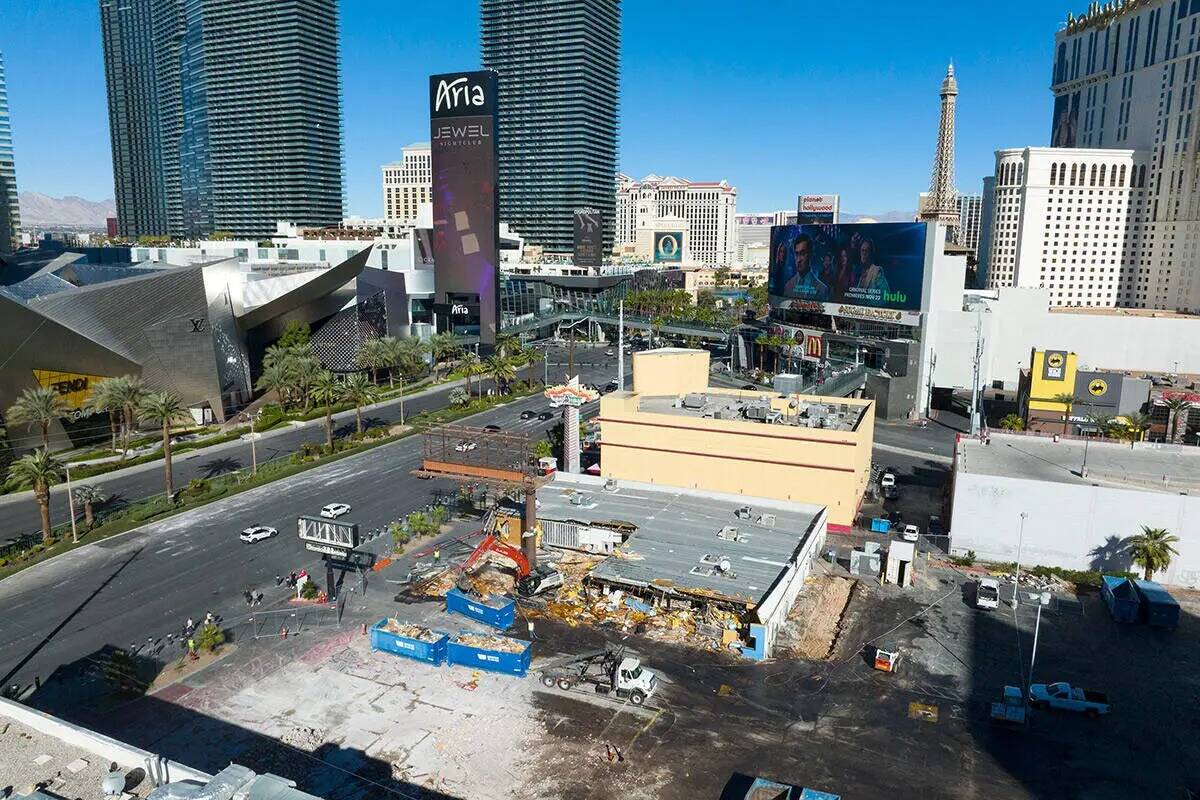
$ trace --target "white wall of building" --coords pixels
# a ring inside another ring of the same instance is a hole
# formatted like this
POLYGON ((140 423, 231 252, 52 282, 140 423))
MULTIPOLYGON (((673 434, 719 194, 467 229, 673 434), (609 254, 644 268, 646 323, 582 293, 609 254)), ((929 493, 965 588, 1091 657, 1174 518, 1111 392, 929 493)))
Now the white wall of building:
MULTIPOLYGON (((1016 561, 1019 538, 1021 545, 1021 562, 1028 567, 1040 565, 1079 569, 1093 569, 1104 545, 1115 537, 1118 542, 1140 532, 1143 525, 1165 528, 1181 538, 1176 547, 1179 553, 1167 571, 1155 577, 1165 583, 1194 587, 1200 586, 1200 497, 1177 494, 1099 486, 1068 484, 966 473, 956 472, 950 528, 952 553, 961 554, 972 549, 980 559, 1006 562, 1016 561), (1020 512, 1028 513, 1020 536, 1020 512)), ((1126 445, 1096 445, 1121 448, 1126 445)))
POLYGON ((736 208, 737 190, 726 182, 695 182, 673 177, 648 176, 639 181, 622 175, 618 177, 616 205, 615 247, 637 243, 641 229, 656 229, 657 220, 674 217, 688 220, 690 233, 686 247, 694 263, 712 266, 732 266, 736 261, 736 208))

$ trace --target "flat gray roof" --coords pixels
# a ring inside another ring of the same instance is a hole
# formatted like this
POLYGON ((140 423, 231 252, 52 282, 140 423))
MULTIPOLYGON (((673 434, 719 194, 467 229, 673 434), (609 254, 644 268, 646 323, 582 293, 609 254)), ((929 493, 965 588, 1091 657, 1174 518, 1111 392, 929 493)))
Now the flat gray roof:
POLYGON ((626 521, 638 527, 620 548, 622 556, 610 556, 590 573, 597 579, 642 587, 652 584, 663 590, 712 596, 756 606, 789 562, 825 508, 818 506, 704 493, 688 490, 656 487, 619 481, 616 491, 604 491, 604 480, 565 475, 538 491, 540 518, 587 523, 626 521), (729 541, 717 537, 724 525, 737 527, 741 541, 729 541), (762 513, 775 514, 775 526, 765 527, 754 522, 762 513), (751 520, 737 519, 735 510, 748 504, 754 513, 751 520), (713 564, 727 558, 731 568, 726 573, 713 569, 713 564), (571 504, 571 496, 578 492, 585 501, 580 505, 571 504), (704 574, 691 572, 698 567, 704 574))
POLYGON ((993 433, 990 445, 985 445, 976 438, 963 437, 958 446, 958 469, 967 473, 1081 485, 1101 484, 1127 488, 1173 492, 1200 489, 1200 447, 1138 443, 1135 447, 1110 440, 1090 439, 1086 445, 1088 478, 1080 476, 1086 443, 1081 440, 1060 438, 1056 443, 1052 437, 993 433))
MULTIPOLYGON (((734 421, 767 423, 766 419, 757 419, 745 416, 747 408, 768 406, 772 395, 767 392, 754 397, 710 390, 702 393, 688 393, 680 405, 677 396, 639 396, 639 411, 693 418, 717 418, 734 421)), ((769 423, 843 431, 854 431, 866 407, 832 400, 826 402, 800 400, 796 409, 789 409, 788 418, 769 423)))

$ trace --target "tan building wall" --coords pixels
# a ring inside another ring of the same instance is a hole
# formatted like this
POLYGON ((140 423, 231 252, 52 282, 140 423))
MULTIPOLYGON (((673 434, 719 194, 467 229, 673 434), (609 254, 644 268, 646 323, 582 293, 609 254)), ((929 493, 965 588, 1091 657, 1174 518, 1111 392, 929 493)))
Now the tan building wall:
POLYGON ((656 396, 685 394, 691 392, 701 392, 707 390, 710 371, 710 360, 708 351, 680 348, 663 348, 633 353, 633 388, 638 394, 656 396))
POLYGON ((642 399, 698 392, 745 398, 769 397, 774 408, 786 414, 789 400, 770 393, 708 388, 708 353, 703 351, 665 350, 636 353, 634 360, 634 391, 607 394, 601 401, 601 470, 604 477, 817 504, 827 506, 832 529, 851 526, 870 478, 875 412, 873 401, 849 398, 800 397, 800 401, 837 403, 863 409, 855 428, 844 431, 735 420, 715 420, 680 414, 641 411, 642 399), (702 374, 696 363, 703 362, 702 374))

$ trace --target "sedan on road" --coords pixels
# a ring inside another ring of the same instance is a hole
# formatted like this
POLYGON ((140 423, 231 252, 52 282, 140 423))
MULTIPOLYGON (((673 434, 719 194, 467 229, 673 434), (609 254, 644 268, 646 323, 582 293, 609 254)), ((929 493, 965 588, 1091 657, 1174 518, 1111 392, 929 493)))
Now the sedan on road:
POLYGON ((278 535, 278 530, 273 527, 256 525, 247 528, 242 531, 239 536, 240 540, 247 543, 255 543, 261 540, 267 539, 278 535))
POLYGON ((551 420, 554 416, 553 412, 547 411, 543 411, 537 415, 537 419, 541 421, 546 421, 551 420))
POLYGON ((320 512, 320 516, 331 519, 336 519, 350 512, 351 506, 345 503, 331 503, 324 506, 320 512))
POLYGON ((532 419, 536 416, 536 412, 528 409, 521 412, 520 417, 521 420, 527 420, 532 419))
POLYGON ((494 424, 491 424, 484 426, 483 430, 493 432, 497 432, 502 430, 501 426, 494 424))

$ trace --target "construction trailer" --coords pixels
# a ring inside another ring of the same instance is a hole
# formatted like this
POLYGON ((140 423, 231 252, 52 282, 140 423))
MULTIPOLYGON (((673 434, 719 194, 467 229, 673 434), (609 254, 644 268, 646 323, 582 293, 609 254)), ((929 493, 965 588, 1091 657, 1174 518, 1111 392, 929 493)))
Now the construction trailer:
POLYGON ((630 528, 623 543, 584 578, 584 586, 596 596, 620 594, 648 613, 692 612, 693 618, 713 620, 705 631, 726 644, 741 640, 743 657, 764 660, 772 655, 776 637, 826 540, 828 517, 825 507, 625 482, 607 486, 602 478, 560 474, 539 492, 538 520, 571 518, 582 528, 602 526, 630 528))

